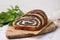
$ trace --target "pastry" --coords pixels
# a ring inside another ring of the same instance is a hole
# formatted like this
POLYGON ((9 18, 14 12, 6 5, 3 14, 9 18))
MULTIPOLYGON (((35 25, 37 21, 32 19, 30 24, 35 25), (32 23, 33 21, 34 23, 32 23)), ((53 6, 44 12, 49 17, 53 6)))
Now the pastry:
POLYGON ((45 13, 46 12, 44 12, 41 10, 33 10, 28 12, 20 18, 16 20, 13 22, 13 26, 9 26, 7 29, 6 34, 7 38, 11 39, 16 38, 22 38, 25 37, 23 38, 27 37, 34 36, 46 33, 50 32, 56 29, 55 23, 49 19, 47 17, 45 13))
POLYGON ((47 23, 48 19, 45 13, 46 12, 44 12, 41 10, 33 10, 28 12, 19 19, 13 22, 13 27, 14 25, 15 29, 27 30, 34 31, 38 30, 44 27, 47 23))

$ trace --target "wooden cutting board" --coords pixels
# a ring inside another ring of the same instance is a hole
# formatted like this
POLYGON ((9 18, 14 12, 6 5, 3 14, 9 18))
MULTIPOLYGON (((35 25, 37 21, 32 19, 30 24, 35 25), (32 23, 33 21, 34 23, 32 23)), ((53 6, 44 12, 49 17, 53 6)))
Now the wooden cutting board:
POLYGON ((45 26, 41 29, 37 31, 33 31, 21 30, 16 30, 13 26, 9 26, 7 29, 6 34, 7 38, 11 39, 15 38, 19 38, 28 37, 35 36, 41 34, 47 33, 52 31, 56 29, 56 27, 54 23, 50 20, 49 20, 47 25, 45 26))

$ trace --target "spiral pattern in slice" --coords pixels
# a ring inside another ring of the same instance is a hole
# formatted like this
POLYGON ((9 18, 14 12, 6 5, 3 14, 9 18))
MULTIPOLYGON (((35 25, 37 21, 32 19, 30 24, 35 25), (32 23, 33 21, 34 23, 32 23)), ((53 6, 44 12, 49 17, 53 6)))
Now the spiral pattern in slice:
POLYGON ((43 20, 41 21, 45 20, 44 21, 42 24, 42 26, 45 26, 47 23, 48 19, 44 11, 36 9, 37 10, 34 10, 27 12, 26 16, 27 15, 31 14, 29 15, 35 15, 36 13, 38 17, 38 15, 41 16, 40 18, 43 20))
POLYGON ((46 15, 43 11, 39 10, 33 10, 24 15, 19 19, 15 21, 14 21, 13 25, 15 28, 16 29, 28 30, 32 30, 33 31, 38 30, 42 28, 43 28, 43 25, 44 27, 47 23, 47 19, 48 20, 46 15))

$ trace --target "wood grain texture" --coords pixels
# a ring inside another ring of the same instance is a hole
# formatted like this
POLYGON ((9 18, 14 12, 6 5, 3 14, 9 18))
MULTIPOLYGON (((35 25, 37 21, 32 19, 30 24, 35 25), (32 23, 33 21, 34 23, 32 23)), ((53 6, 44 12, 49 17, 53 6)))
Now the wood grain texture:
POLYGON ((14 29, 13 25, 12 27, 8 27, 6 33, 7 38, 11 39, 15 38, 19 38, 28 37, 35 36, 41 34, 47 33, 52 31, 56 29, 56 28, 55 24, 51 21, 49 21, 47 25, 41 29, 37 31, 30 31, 22 30, 18 30, 14 29))

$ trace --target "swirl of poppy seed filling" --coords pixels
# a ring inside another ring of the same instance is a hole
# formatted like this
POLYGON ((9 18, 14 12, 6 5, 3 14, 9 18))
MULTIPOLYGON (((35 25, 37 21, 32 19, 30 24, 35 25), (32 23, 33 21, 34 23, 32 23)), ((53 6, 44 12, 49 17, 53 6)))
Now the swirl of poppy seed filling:
POLYGON ((15 22, 15 25, 22 26, 37 26, 38 25, 38 21, 36 19, 24 18, 22 19, 21 19, 15 22))
POLYGON ((35 15, 27 15, 29 14, 25 15, 22 17, 29 16, 27 17, 37 18, 41 24, 39 25, 42 25, 42 20, 39 16, 35 15))

